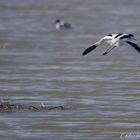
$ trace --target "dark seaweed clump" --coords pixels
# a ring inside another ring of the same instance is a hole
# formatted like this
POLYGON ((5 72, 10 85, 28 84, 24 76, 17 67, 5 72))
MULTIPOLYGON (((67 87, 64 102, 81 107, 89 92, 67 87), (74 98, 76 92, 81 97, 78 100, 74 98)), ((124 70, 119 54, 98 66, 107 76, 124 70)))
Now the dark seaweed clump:
POLYGON ((48 106, 42 105, 38 106, 32 105, 26 105, 18 104, 14 103, 16 104, 11 103, 8 101, 0 101, 0 112, 22 112, 26 111, 33 112, 45 111, 58 110, 63 110, 71 108, 72 107, 58 106, 48 106))

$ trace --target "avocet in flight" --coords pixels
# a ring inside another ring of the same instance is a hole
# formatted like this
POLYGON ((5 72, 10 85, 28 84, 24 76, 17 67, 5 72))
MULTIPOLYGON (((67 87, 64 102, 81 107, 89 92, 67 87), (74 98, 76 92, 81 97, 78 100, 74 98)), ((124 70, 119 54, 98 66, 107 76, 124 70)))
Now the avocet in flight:
POLYGON ((82 54, 82 55, 86 55, 96 48, 100 45, 104 43, 108 43, 110 46, 103 54, 103 55, 107 55, 110 52, 115 48, 119 47, 120 46, 128 46, 133 51, 134 55, 139 56, 139 61, 140 59, 140 47, 135 43, 136 39, 135 39, 133 34, 121 33, 117 34, 110 34, 106 36, 105 36, 91 46, 86 49, 82 54))

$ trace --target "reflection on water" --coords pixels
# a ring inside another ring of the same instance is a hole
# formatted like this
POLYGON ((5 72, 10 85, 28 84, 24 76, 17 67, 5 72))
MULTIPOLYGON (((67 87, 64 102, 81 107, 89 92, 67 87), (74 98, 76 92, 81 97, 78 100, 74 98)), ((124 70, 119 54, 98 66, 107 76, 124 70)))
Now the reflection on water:
POLYGON ((77 139, 84 140, 119 139, 122 132, 139 132, 140 128, 139 110, 140 73, 138 65, 133 56, 125 47, 119 48, 114 51, 110 55, 106 56, 101 55, 107 47, 103 46, 85 57, 81 55, 84 49, 103 36, 109 33, 114 33, 123 32, 134 33, 138 41, 140 37, 139 26, 140 21, 139 8, 139 0, 131 1, 127 0, 121 1, 103 0, 105 1, 92 0, 84 1, 79 0, 75 1, 55 0, 26 0, 22 1, 14 0, 2 0, 0 3, 0 66, 0 99, 9 99, 14 102, 40 104, 42 102, 47 105, 72 105, 72 109, 63 111, 26 113, 1 114, 0 121, 0 135, 4 140, 13 139, 51 139, 56 140, 77 139), (57 31, 54 24, 56 18, 62 18, 72 23, 73 29, 67 31, 63 30, 57 31))

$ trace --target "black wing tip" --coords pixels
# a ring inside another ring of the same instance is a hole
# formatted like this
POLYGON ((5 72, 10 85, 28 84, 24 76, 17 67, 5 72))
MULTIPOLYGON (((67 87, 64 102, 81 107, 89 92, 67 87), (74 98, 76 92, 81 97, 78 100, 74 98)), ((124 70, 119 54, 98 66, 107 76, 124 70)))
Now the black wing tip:
POLYGON ((136 50, 140 53, 140 47, 136 44, 132 42, 128 41, 126 42, 130 45, 136 50))
POLYGON ((85 50, 82 54, 82 56, 88 55, 87 54, 87 52, 85 50))
POLYGON ((91 46, 85 50, 82 54, 84 56, 91 52, 93 50, 97 47, 97 45, 93 45, 91 46))
POLYGON ((88 49, 86 49, 82 54, 82 56, 85 56, 86 55, 90 52, 92 51, 88 49))

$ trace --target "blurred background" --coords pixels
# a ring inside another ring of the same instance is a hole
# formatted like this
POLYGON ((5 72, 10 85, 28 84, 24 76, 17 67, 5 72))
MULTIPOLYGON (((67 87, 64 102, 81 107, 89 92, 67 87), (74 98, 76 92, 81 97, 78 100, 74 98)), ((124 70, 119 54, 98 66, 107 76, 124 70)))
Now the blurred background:
POLYGON ((102 37, 107 34, 124 32, 134 34, 138 44, 140 39, 140 0, 61 0, 1 0, 0 3, 0 100, 4 99, 19 103, 26 104, 30 103, 40 105, 43 103, 46 105, 69 105, 73 107, 72 109, 63 111, 26 113, 3 113, 0 117, 0 135, 2 140, 22 140, 26 139, 41 140, 74 140, 106 140, 119 139, 122 132, 139 132, 140 128, 140 79, 140 71, 139 64, 131 53, 127 50, 125 46, 116 49, 107 56, 102 56, 102 53, 107 49, 106 45, 98 48, 87 56, 82 56, 82 52, 93 43, 102 37), (72 25, 72 29, 67 30, 63 29, 57 30, 55 24, 56 19, 61 19, 68 22, 72 25))

